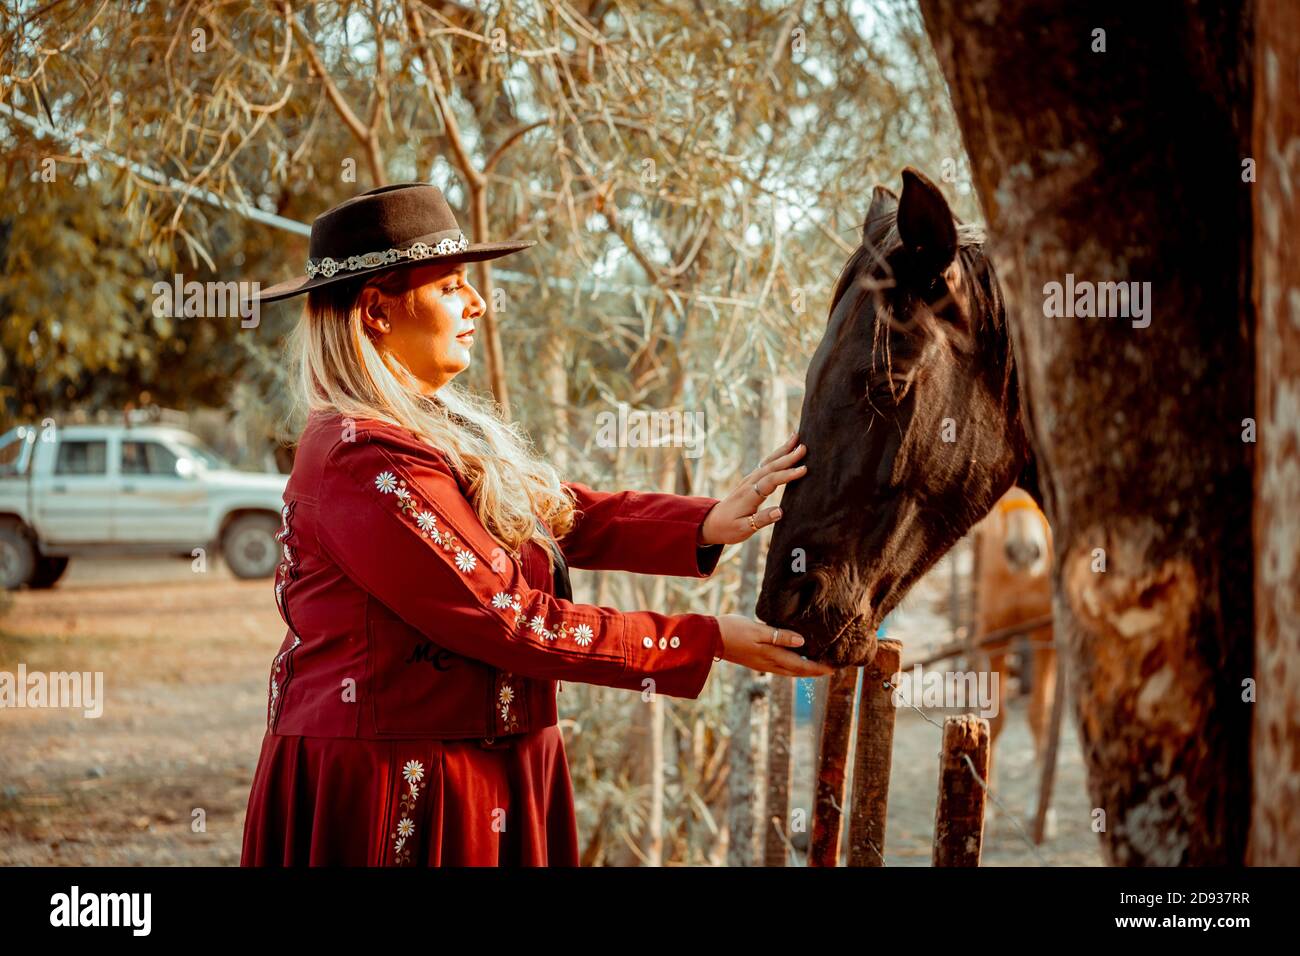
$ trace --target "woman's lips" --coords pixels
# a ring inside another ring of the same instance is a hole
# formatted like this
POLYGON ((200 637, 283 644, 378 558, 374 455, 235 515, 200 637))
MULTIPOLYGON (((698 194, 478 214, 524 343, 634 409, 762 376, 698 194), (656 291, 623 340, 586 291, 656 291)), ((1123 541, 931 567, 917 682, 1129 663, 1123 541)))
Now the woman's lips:
POLYGON ((455 338, 462 340, 466 340, 472 338, 475 332, 475 329, 471 329, 467 331, 459 334, 455 338))

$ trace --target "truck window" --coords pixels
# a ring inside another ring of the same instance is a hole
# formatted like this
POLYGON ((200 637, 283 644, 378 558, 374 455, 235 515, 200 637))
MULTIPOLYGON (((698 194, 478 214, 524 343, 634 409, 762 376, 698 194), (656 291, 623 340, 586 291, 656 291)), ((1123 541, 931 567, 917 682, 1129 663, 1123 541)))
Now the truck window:
POLYGON ((63 475, 100 475, 107 473, 107 443, 103 440, 84 441, 72 440, 60 441, 56 462, 55 473, 63 475))
POLYGON ((125 475, 152 475, 176 477, 177 456, 166 447, 156 442, 148 441, 123 441, 122 446, 121 472, 125 475))
POLYGON ((207 467, 216 470, 232 470, 232 466, 212 450, 195 439, 187 438, 178 441, 182 448, 207 467))
POLYGON ((20 426, 0 438, 0 476, 14 476, 25 474, 30 457, 24 453, 34 440, 34 431, 20 426))

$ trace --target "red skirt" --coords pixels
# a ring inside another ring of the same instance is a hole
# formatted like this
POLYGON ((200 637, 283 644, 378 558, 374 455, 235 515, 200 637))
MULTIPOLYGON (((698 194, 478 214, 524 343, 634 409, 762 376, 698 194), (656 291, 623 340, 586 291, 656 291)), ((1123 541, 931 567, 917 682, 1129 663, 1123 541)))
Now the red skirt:
POLYGON ((265 735, 250 794, 244 830, 241 866, 347 865, 356 866, 577 866, 579 855, 573 792, 561 731, 554 725, 513 737, 506 746, 486 747, 478 741, 382 740, 265 735))

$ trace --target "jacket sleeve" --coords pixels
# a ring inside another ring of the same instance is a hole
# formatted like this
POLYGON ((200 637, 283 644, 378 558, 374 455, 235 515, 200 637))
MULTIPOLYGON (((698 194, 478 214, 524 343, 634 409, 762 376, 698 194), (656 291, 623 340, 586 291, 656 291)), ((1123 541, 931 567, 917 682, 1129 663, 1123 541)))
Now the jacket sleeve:
POLYGON ((578 569, 611 570, 689 577, 710 577, 719 561, 724 545, 700 546, 698 538, 703 520, 719 499, 707 497, 628 491, 611 493, 594 490, 582 483, 564 482, 575 498, 575 526, 558 541, 569 565, 578 569))
POLYGON ((429 639, 452 652, 522 676, 578 681, 689 698, 697 697, 723 644, 716 618, 701 614, 666 615, 648 611, 624 612, 611 608, 571 603, 527 584, 519 560, 486 531, 441 454, 429 447, 402 442, 382 433, 358 433, 353 441, 339 441, 327 458, 318 497, 321 546, 352 580, 429 639))

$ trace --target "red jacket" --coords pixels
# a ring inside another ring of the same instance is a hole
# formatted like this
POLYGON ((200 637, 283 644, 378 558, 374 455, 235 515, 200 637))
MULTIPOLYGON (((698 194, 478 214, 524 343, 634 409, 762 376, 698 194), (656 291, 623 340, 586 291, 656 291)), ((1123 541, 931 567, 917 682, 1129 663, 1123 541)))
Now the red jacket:
MULTIPOLYGON (((377 738, 495 738, 555 725, 557 678, 690 698, 697 697, 723 644, 716 618, 700 614, 668 615, 575 604, 554 596, 552 573, 545 549, 530 540, 517 560, 480 523, 461 481, 440 453, 398 427, 375 421, 348 422, 336 414, 314 412, 308 419, 284 498, 281 564, 276 577, 276 599, 289 631, 271 669, 267 728, 280 735, 377 738)), ((723 546, 698 547, 698 529, 716 498, 633 492, 604 493, 570 482, 579 510, 574 528, 559 541, 569 566, 707 578, 715 569, 723 546)))

